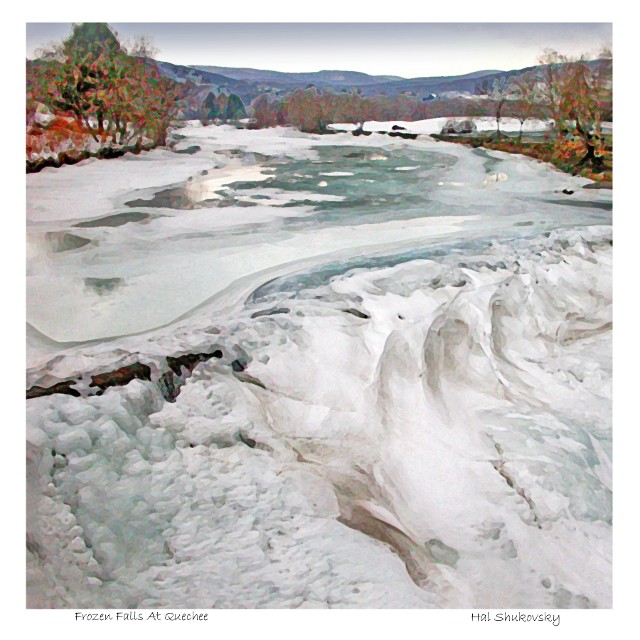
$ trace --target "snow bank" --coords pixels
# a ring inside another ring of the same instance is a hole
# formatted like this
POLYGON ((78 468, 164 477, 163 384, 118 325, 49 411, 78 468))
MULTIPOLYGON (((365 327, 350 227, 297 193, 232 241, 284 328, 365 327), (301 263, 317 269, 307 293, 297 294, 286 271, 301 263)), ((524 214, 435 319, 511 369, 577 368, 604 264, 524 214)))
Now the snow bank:
MULTIPOLYGON (((410 122, 406 121, 387 121, 383 122, 373 121, 368 121, 363 124, 364 131, 381 132, 391 132, 393 126, 401 126, 409 133, 428 135, 439 134, 447 121, 455 121, 460 122, 468 120, 472 120, 476 125, 478 133, 496 131, 497 127, 496 119, 489 117, 462 117, 442 117, 410 122)), ((536 119, 527 119, 523 125, 523 132, 528 133, 544 132, 549 129, 549 122, 536 119)), ((500 122, 500 131, 515 133, 520 132, 520 121, 515 118, 502 118, 500 122)), ((328 125, 328 128, 338 131, 353 131, 358 126, 350 123, 338 123, 328 125)))
MULTIPOLYGON (((226 354, 236 345, 249 356, 248 372, 267 389, 239 381, 223 363, 200 363, 173 405, 163 401, 154 383, 137 381, 89 399, 56 396, 31 400, 28 405, 28 566, 30 607, 461 607, 550 608, 611 606, 611 351, 611 230, 594 228, 505 243, 459 245, 439 258, 413 260, 381 269, 352 271, 320 286, 297 287, 289 278, 216 319, 217 332, 207 338, 221 341, 226 354), (255 310, 286 309, 280 314, 255 317, 255 310)), ((207 340, 194 322, 188 336, 175 329, 136 343, 144 359, 146 349, 176 349, 181 340, 207 340)), ((114 358, 128 343, 88 347, 57 360, 58 371, 111 350, 114 358)))

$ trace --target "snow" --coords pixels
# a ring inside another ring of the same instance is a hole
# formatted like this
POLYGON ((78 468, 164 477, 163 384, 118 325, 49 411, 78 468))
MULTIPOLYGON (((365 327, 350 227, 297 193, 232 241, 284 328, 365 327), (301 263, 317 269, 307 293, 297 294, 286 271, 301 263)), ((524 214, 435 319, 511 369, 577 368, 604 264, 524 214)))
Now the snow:
MULTIPOLYGON (((401 126, 409 133, 426 135, 439 134, 444 126, 449 121, 465 121, 470 120, 474 122, 479 133, 497 131, 496 119, 492 117, 461 117, 442 117, 416 121, 368 121, 363 124, 364 131, 381 132, 391 132, 393 126, 401 126)), ((542 132, 549 129, 549 122, 530 118, 523 123, 523 132, 528 133, 542 132)), ((500 130, 506 133, 516 133, 520 131, 520 121, 515 118, 500 118, 500 130)), ((354 131, 357 125, 349 123, 335 123, 327 126, 337 131, 354 131)))
POLYGON ((154 384, 137 381, 88 400, 59 396, 31 401, 28 405, 32 508, 42 515, 31 519, 30 536, 49 552, 47 565, 31 565, 32 579, 47 586, 38 597, 48 606, 182 607, 300 606, 304 603, 376 607, 555 607, 566 590, 574 605, 610 607, 610 385, 610 334, 603 328, 610 317, 610 234, 604 227, 509 245, 495 245, 456 268, 456 255, 443 262, 420 260, 384 269, 346 274, 325 285, 269 304, 287 304, 293 311, 279 321, 266 317, 251 325, 246 312, 227 321, 224 334, 253 349, 249 372, 267 386, 265 391, 238 381, 221 365, 205 362, 187 381, 175 405, 163 403, 154 384), (433 559, 424 566, 430 581, 420 589, 409 579, 399 558, 380 543, 336 522, 337 513, 350 514, 357 507, 403 532, 419 547, 428 543, 449 550, 453 570, 433 559), (563 345, 553 339, 578 304, 587 323, 583 339, 563 345), (532 502, 536 511, 493 468, 499 459, 532 502), (584 384, 564 373, 589 363, 593 370, 584 384), (338 312, 356 300, 369 321, 338 312), (251 450, 239 440, 240 431, 261 445, 251 450), (359 488, 350 507, 341 487, 359 488), (63 584, 75 596, 63 595, 56 586, 63 584), (506 263, 495 271, 479 265, 506 263), (67 457, 53 460, 51 447, 67 457), (39 525, 46 513, 52 525, 39 525), (560 299, 559 286, 569 294, 560 299))
POLYGON ((216 168, 212 160, 176 154, 163 149, 137 155, 127 155, 105 162, 97 159, 88 159, 75 165, 69 165, 58 168, 46 168, 39 172, 27 175, 27 212, 28 220, 35 223, 90 219, 113 212, 114 206, 123 205, 125 198, 121 194, 129 194, 137 189, 158 188, 189 178, 195 173, 216 168))
POLYGON ((123 170, 124 157, 29 175, 28 384, 46 384, 87 375, 139 361, 151 366, 153 382, 136 380, 93 397, 50 396, 27 401, 28 606, 60 608, 253 607, 544 608, 611 607, 611 267, 610 192, 580 189, 589 182, 528 159, 421 139, 305 135, 286 129, 254 131, 195 126, 182 129, 180 147, 201 146, 193 156, 158 149, 134 160, 141 177, 123 170), (219 348, 224 356, 198 364, 173 403, 165 401, 156 382, 168 355, 210 352, 219 348), (409 193, 412 184, 426 195, 403 217, 389 199, 386 216, 370 212, 379 197, 409 193), (330 164, 341 175, 352 147, 381 161, 355 161, 350 176, 328 176, 321 195, 312 189, 330 164), (123 207, 131 199, 150 200, 167 187, 190 196, 175 206, 123 207), (119 226, 74 227, 74 223, 128 212, 149 213, 119 226), (47 233, 71 233, 91 243, 68 251, 52 251, 47 233), (360 211, 341 208, 368 190, 380 188, 360 211), (249 384, 229 366, 237 357, 248 363, 244 373, 264 386, 249 384), (122 279, 111 291, 88 286, 86 279, 122 279), (49 185, 60 202, 74 203, 70 216, 59 215, 49 185), (270 156, 230 158, 225 149, 270 156), (102 185, 94 200, 85 179, 102 185), (270 183, 276 166, 280 182, 270 183))

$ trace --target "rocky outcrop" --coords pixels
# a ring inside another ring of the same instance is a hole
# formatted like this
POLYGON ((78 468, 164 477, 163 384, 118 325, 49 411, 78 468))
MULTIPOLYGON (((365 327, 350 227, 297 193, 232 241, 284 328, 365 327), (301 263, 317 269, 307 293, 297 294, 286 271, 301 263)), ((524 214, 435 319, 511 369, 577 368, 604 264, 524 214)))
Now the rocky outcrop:
MULTIPOLYGON (((198 364, 214 358, 221 360, 224 356, 222 349, 216 349, 210 352, 190 353, 174 356, 166 356, 166 362, 169 369, 160 370, 159 375, 152 378, 152 368, 148 365, 138 362, 133 363, 108 372, 90 375, 91 383, 87 386, 81 375, 77 380, 68 380, 57 383, 49 387, 44 387, 35 385, 28 389, 25 397, 29 399, 56 394, 65 394, 77 397, 99 395, 110 387, 125 386, 134 379, 150 381, 155 380, 162 395, 169 402, 175 402, 182 386, 198 364), (79 384, 79 388, 74 387, 79 384)), ((228 364, 232 371, 233 376, 242 382, 248 383, 262 388, 266 388, 261 381, 246 373, 249 360, 248 356, 239 356, 228 364)))
POLYGON ((67 380, 48 387, 42 387, 35 385, 26 391, 26 399, 36 398, 56 394, 64 394, 79 397, 81 394, 77 389, 71 388, 77 383, 72 380, 67 380))
POLYGON ((446 121, 441 131, 441 134, 467 134, 474 133, 478 130, 472 119, 458 120, 451 119, 446 121))
POLYGON ((151 368, 147 365, 136 362, 134 364, 122 367, 116 370, 91 376, 91 380, 90 387, 97 387, 102 390, 114 386, 123 386, 135 379, 146 380, 151 380, 151 368))
POLYGON ((194 354, 190 353, 175 357, 167 356, 166 360, 169 367, 173 373, 180 376, 183 366, 188 372, 192 372, 196 365, 201 362, 204 362, 212 358, 222 358, 223 354, 221 350, 217 349, 211 353, 198 353, 194 354))
POLYGON ((158 382, 160 390, 164 398, 169 402, 174 402, 180 393, 181 387, 199 363, 208 361, 212 358, 223 358, 223 350, 217 349, 210 353, 190 353, 175 357, 167 356, 166 360, 169 367, 168 371, 163 372, 158 382))

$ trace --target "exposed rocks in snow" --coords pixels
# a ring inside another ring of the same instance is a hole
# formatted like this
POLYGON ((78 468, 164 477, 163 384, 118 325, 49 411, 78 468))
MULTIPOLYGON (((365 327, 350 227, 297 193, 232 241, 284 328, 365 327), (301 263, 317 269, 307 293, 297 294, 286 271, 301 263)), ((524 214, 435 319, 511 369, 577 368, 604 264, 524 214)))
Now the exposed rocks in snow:
POLYGON ((251 316, 252 319, 268 316, 282 314, 290 313, 290 309, 284 307, 281 308, 277 308, 258 311, 254 312, 251 316))
POLYGON ((189 372, 193 371, 194 367, 200 362, 205 362, 213 357, 218 359, 223 357, 223 353, 219 348, 210 353, 199 353, 195 354, 191 353, 175 357, 167 356, 166 360, 169 367, 176 375, 181 375, 183 366, 189 372))
POLYGON ((196 145, 192 145, 190 146, 185 148, 177 149, 173 149, 174 153, 183 154, 193 155, 202 149, 198 146, 196 145))
POLYGON ((451 134, 465 134, 474 133, 477 131, 477 127, 474 121, 470 119, 458 120, 460 119, 451 119, 446 121, 440 133, 444 135, 451 134))
POLYGON ((418 138, 418 134, 414 133, 410 133, 399 131, 390 131, 387 135, 391 137, 395 137, 407 140, 415 140, 418 138))
POLYGON ((247 363, 239 359, 235 359, 231 364, 232 370, 235 372, 243 372, 246 367, 247 363))
POLYGON ((151 368, 147 365, 136 362, 132 364, 122 367, 116 370, 90 376, 91 380, 90 387, 97 387, 104 391, 107 387, 123 386, 135 379, 144 380, 151 380, 151 368))
POLYGON ((353 137, 354 136, 367 136, 371 135, 371 133, 373 132, 364 130, 363 125, 364 124, 359 124, 352 132, 353 137))
POLYGON ((368 510, 360 506, 356 506, 349 510, 349 515, 342 514, 338 517, 338 521, 364 534, 369 537, 386 544, 397 554, 404 563, 408 573, 415 584, 419 587, 427 587, 434 563, 433 558, 425 548, 415 544, 415 541, 393 525, 377 517, 368 510))
POLYGON ((77 382, 73 380, 69 380, 60 382, 50 387, 43 387, 35 385, 26 391, 26 399, 30 399, 55 394, 64 394, 78 397, 82 394, 76 389, 72 388, 77 382))
POLYGON ((366 319, 370 318, 370 316, 356 309, 352 308, 348 308, 343 310, 344 313, 348 313, 355 316, 359 318, 366 319))
POLYGON ((121 226, 130 223, 144 222, 150 220, 151 216, 147 213, 137 212, 124 212, 94 219, 74 224, 73 226, 79 228, 94 228, 107 227, 109 228, 121 226))

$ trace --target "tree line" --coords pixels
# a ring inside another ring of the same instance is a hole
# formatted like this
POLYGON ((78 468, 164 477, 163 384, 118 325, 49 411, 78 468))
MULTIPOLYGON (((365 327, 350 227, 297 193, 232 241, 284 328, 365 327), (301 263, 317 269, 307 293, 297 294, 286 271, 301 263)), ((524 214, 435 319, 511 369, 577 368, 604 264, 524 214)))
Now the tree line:
POLYGON ((68 115, 75 123, 69 127, 75 136, 79 129, 102 147, 138 148, 166 144, 170 124, 177 118, 196 117, 204 124, 241 120, 251 114, 253 128, 292 126, 309 133, 329 133, 331 123, 399 120, 413 121, 446 116, 490 116, 496 119, 496 136, 501 136, 501 118, 514 117, 520 121, 520 139, 524 122, 529 118, 540 118, 553 122, 553 143, 560 155, 577 146, 581 149, 580 163, 600 167, 605 138, 601 122, 612 119, 612 54, 604 50, 596 60, 571 59, 554 51, 547 51, 540 61, 541 65, 522 75, 485 81, 479 85, 473 98, 428 99, 409 94, 364 97, 357 88, 342 92, 310 86, 282 96, 263 94, 252 102, 248 112, 239 96, 211 89, 203 100, 201 88, 188 81, 180 82, 166 76, 153 58, 154 51, 148 39, 140 38, 130 47, 124 46, 110 27, 103 23, 74 24, 71 35, 61 43, 40 51, 39 59, 27 62, 27 118, 32 117, 38 104, 45 104, 53 113, 68 115))
POLYGON ((347 93, 339 93, 334 90, 311 87, 297 90, 283 97, 264 94, 255 99, 251 106, 255 127, 292 126, 309 133, 328 133, 330 123, 400 120, 414 121, 437 117, 474 116, 490 116, 496 119, 496 136, 501 136, 500 124, 503 117, 514 117, 520 121, 520 140, 524 123, 529 118, 538 118, 551 121, 553 142, 563 153, 563 149, 580 144, 584 153, 579 163, 598 167, 602 163, 600 151, 605 139, 602 130, 603 121, 612 120, 612 56, 610 51, 602 51, 597 60, 571 59, 554 51, 547 51, 540 59, 541 65, 525 74, 508 78, 499 77, 490 82, 480 83, 473 98, 426 100, 410 95, 363 97, 356 88, 347 93))

